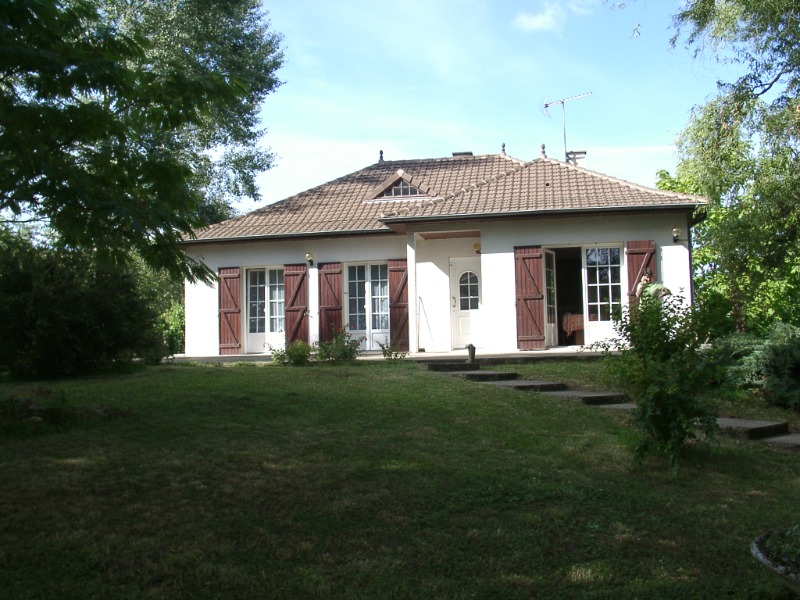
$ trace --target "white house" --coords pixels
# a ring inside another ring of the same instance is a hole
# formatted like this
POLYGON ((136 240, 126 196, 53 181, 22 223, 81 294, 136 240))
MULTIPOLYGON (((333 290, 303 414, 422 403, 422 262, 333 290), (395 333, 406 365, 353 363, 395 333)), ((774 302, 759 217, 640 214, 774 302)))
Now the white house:
POLYGON ((673 291, 691 297, 690 230, 703 198, 642 187, 546 157, 525 162, 502 154, 477 156, 465 152, 438 159, 383 161, 365 168, 282 201, 200 230, 182 245, 186 254, 203 262, 220 276, 215 284, 186 284, 186 355, 199 356, 260 353, 298 339, 311 343, 330 339, 335 331, 347 326, 366 351, 380 350, 380 344, 411 352, 446 352, 472 344, 482 352, 514 352, 593 342, 612 335, 612 313, 626 304, 646 268, 673 291))

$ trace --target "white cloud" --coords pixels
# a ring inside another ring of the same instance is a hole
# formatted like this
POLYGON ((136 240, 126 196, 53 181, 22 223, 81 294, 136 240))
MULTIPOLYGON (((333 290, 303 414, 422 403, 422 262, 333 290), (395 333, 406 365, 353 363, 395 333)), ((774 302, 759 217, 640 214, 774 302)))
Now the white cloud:
POLYGON ((516 27, 525 31, 547 31, 559 33, 563 30, 564 25, 570 13, 575 15, 582 16, 590 14, 598 0, 573 0, 568 3, 548 1, 542 3, 540 11, 532 13, 524 12, 518 12, 513 23, 516 27))

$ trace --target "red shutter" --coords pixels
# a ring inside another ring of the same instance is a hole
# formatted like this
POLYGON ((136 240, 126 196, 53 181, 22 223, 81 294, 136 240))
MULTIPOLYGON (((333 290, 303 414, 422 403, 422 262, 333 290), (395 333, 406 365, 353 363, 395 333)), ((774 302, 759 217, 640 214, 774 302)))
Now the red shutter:
POLYGON ((240 341, 241 331, 240 286, 240 267, 219 268, 218 276, 219 280, 218 286, 219 298, 219 355, 241 354, 241 345, 240 341))
POLYGON ((307 268, 305 264, 284 265, 285 319, 286 345, 298 340, 308 342, 308 299, 307 268))
POLYGON ((544 319, 543 266, 542 262, 543 254, 540 245, 530 247, 515 247, 516 310, 517 316, 517 332, 518 350, 536 350, 545 348, 544 319))
POLYGON ((342 304, 342 263, 326 263, 319 265, 319 298, 320 320, 319 338, 321 342, 327 342, 332 340, 335 333, 342 328, 343 323, 342 304))
POLYGON ((402 259, 388 261, 390 304, 389 302, 390 322, 390 345, 393 350, 405 352, 409 351, 408 293, 408 278, 407 261, 402 259))
POLYGON ((630 241, 626 242, 625 250, 628 278, 628 290, 629 296, 634 296, 637 285, 646 269, 650 269, 653 275, 653 281, 657 280, 656 264, 655 257, 655 242, 651 240, 643 241, 630 241))

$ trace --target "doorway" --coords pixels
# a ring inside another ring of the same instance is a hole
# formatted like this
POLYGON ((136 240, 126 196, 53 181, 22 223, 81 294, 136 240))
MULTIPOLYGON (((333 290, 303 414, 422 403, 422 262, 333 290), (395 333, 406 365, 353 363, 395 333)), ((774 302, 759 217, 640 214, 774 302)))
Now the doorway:
POLYGON ((481 301, 480 290, 480 257, 471 257, 467 258, 450 258, 451 327, 451 339, 452 349, 462 349, 471 343, 475 343, 475 330, 481 301))
POLYGON ((583 270, 582 251, 581 247, 550 248, 545 251, 554 255, 555 271, 554 275, 555 283, 555 303, 556 331, 553 337, 554 345, 562 346, 573 345, 582 345, 584 341, 584 310, 583 287, 583 270))

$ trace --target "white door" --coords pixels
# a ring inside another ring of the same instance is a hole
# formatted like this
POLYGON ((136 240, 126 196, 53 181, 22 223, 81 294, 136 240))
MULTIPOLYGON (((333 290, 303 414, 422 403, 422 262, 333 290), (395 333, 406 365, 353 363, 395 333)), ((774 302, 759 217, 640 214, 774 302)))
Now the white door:
POLYGON ((544 271, 545 293, 545 346, 550 347, 558 345, 558 327, 557 310, 555 252, 544 249, 544 271))
POLYGON ((247 269, 246 293, 247 301, 246 349, 247 353, 261 353, 268 352, 270 347, 277 348, 282 348, 284 344, 284 292, 283 269, 247 269))
POLYGON ((359 346, 360 350, 379 350, 389 344, 389 301, 388 278, 388 263, 349 265, 347 269, 347 323, 352 338, 362 340, 359 346))
POLYGON ((450 291, 452 342, 452 349, 463 349, 469 344, 475 344, 478 313, 481 304, 480 289, 480 257, 471 258, 450 258, 450 291))

